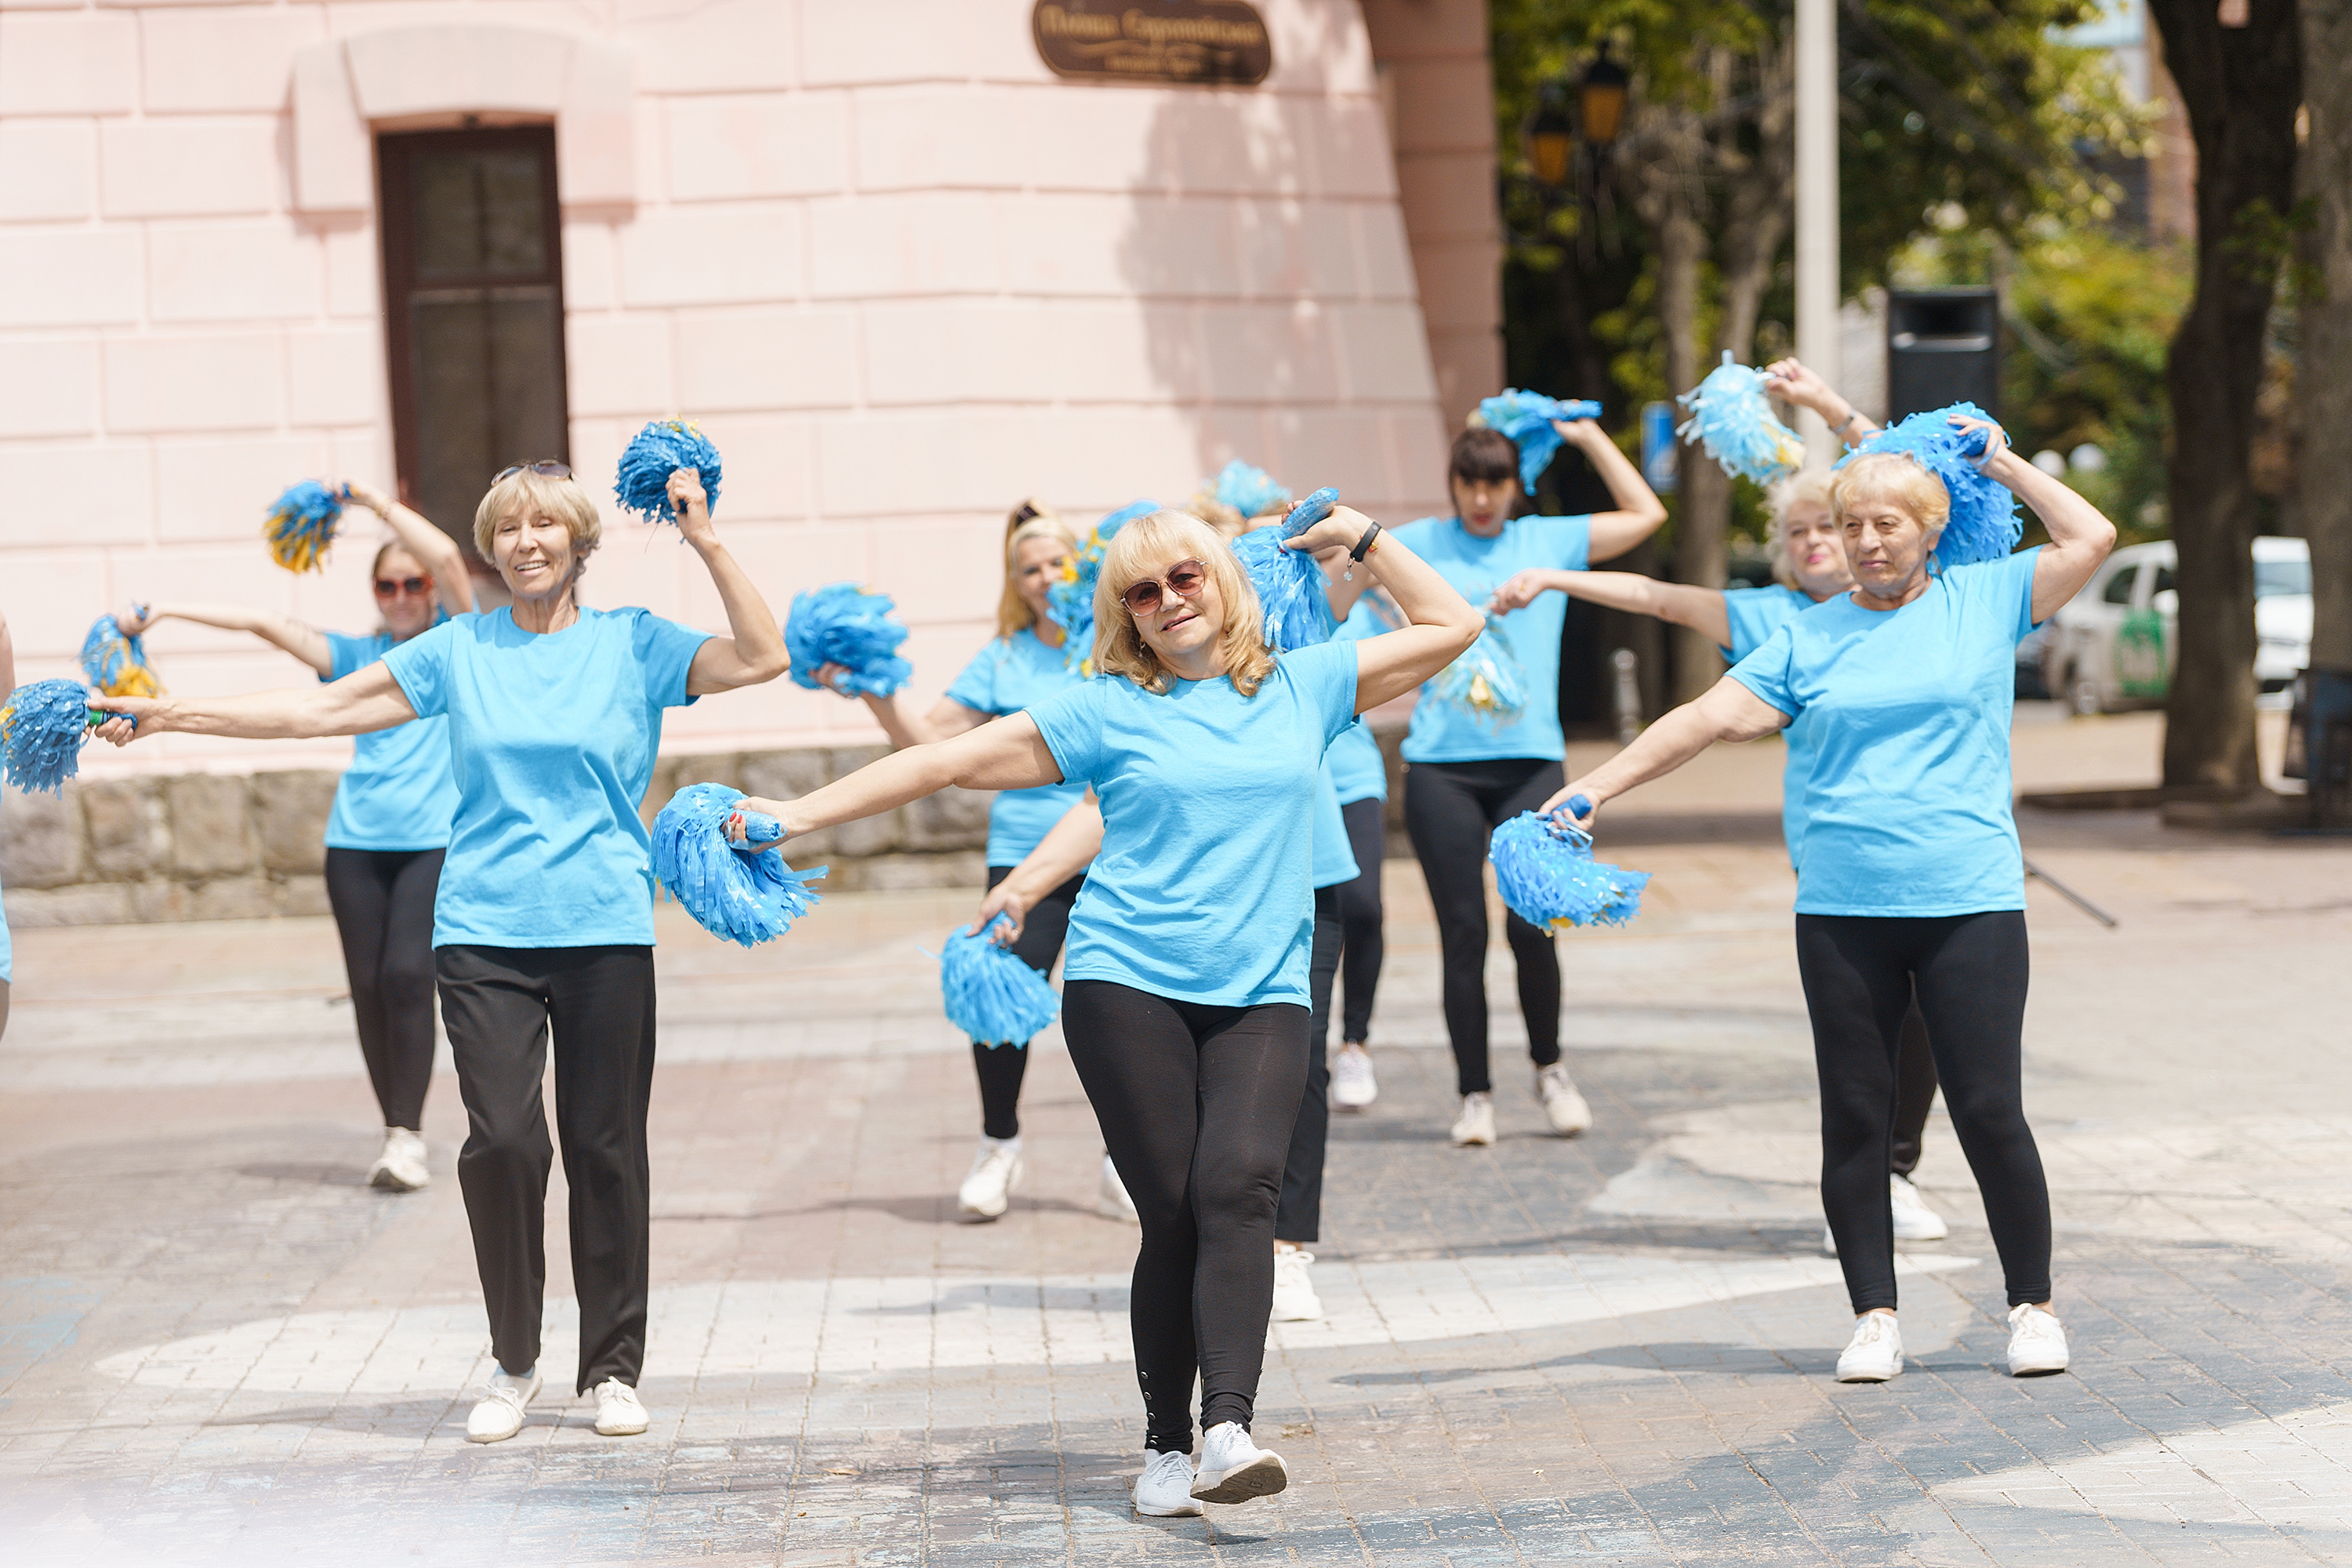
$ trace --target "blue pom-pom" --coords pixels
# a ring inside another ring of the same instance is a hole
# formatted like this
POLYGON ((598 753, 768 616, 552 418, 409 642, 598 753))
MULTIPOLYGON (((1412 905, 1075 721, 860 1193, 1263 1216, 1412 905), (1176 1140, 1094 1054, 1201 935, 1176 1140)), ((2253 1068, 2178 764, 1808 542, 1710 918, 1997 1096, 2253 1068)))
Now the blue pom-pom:
POLYGON ((911 665, 895 652, 909 634, 892 616, 894 603, 888 595, 868 591, 852 583, 838 583, 798 594, 792 604, 784 630, 793 681, 808 689, 824 689, 816 674, 823 664, 838 664, 849 672, 833 690, 886 696, 897 692, 912 675, 911 665))
POLYGON ((1547 816, 1531 811, 1519 814, 1494 830, 1488 858, 1495 868, 1498 891, 1507 907, 1528 923, 1555 931, 1576 926, 1624 924, 1639 913, 1640 895, 1650 876, 1592 859, 1591 835, 1559 813, 1547 816))
POLYGON ((1010 920, 1001 913, 986 931, 975 934, 961 929, 948 938, 940 956, 944 1009, 948 1020, 970 1038, 992 1047, 1003 1043, 1022 1047, 1052 1023, 1059 1012, 1060 998, 1038 972, 992 939, 992 933, 1010 920))
POLYGON ((717 510, 721 474, 719 454, 693 421, 676 419, 648 423, 630 442, 620 456, 614 489, 617 503, 625 510, 643 517, 649 522, 677 523, 679 520, 667 492, 671 474, 679 469, 696 469, 709 511, 717 510))
POLYGON ((724 830, 743 792, 715 784, 697 784, 679 790, 656 816, 651 831, 651 864, 656 878, 705 929, 724 939, 749 947, 782 935, 820 897, 805 885, 828 874, 826 867, 796 873, 784 862, 781 847, 758 848, 759 845, 775 846, 782 835, 782 825, 761 813, 746 814, 747 847, 730 844, 724 830))
POLYGON ((1599 403, 1588 400, 1560 400, 1529 391, 1507 387, 1504 393, 1480 401, 1475 421, 1507 436, 1519 448, 1521 490, 1532 497, 1538 479, 1564 441, 1553 423, 1598 418, 1602 409, 1599 403))
POLYGON ((1108 514, 1093 528, 1078 552, 1066 564, 1063 580, 1048 587, 1047 616, 1066 632, 1064 649, 1066 665, 1090 674, 1094 629, 1094 596, 1109 541, 1129 522, 1160 510, 1157 501, 1140 499, 1108 514))
POLYGON ((327 548, 332 543, 348 495, 347 489, 305 479, 288 488, 270 505, 264 530, 270 552, 278 565, 298 573, 320 569, 327 548))
POLYGON ((1528 690, 1525 673, 1502 630, 1498 617, 1489 612, 1486 618, 1486 626, 1472 647, 1432 679, 1432 689, 1435 698, 1468 714, 1479 727, 1492 733, 1517 721, 1525 710, 1528 690))
POLYGON ((80 664, 91 686, 109 696, 151 698, 163 694, 161 680, 148 662, 141 637, 123 635, 114 616, 103 614, 90 627, 81 650, 80 664))
POLYGON ((1693 415, 1676 429, 1685 441, 1699 441, 1727 472, 1765 486, 1793 476, 1803 467, 1803 440, 1773 415, 1766 389, 1767 379, 1761 371, 1736 363, 1727 350, 1721 363, 1680 400, 1693 415))
POLYGON ((1233 541, 1233 547, 1260 599, 1265 641, 1276 651, 1287 651, 1328 641, 1337 628, 1328 600, 1328 584, 1322 570, 1309 552, 1280 549, 1280 541, 1294 538, 1330 514, 1338 500, 1338 489, 1324 486, 1293 507, 1281 524, 1254 531, 1233 541))
POLYGON ((1290 504, 1293 494, 1262 469, 1235 458, 1224 467, 1210 488, 1217 500, 1234 509, 1245 520, 1267 514, 1290 504))
POLYGON ((1960 402, 1937 410, 1915 414, 1871 436, 1839 461, 1839 468, 1864 454, 1890 452, 1908 456, 1942 481, 1950 500, 1949 514, 1932 557, 1937 569, 2002 559, 2015 550, 2023 531, 2015 497, 2007 488, 1979 471, 1971 459, 1982 458, 1986 438, 1981 431, 1964 432, 1948 422, 1955 415, 1990 422, 1991 416, 1972 402, 1960 402))
POLYGON ((79 682, 56 678, 18 686, 0 710, 0 771, 10 783, 29 791, 56 793, 66 780, 78 774, 79 751, 91 726, 114 716, 91 708, 92 692, 79 682))

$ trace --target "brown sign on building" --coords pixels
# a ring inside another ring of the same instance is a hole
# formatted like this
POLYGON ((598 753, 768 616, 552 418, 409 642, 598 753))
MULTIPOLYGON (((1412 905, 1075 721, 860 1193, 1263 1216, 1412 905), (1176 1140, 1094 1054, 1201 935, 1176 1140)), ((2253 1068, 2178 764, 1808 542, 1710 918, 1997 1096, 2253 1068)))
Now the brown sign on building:
POLYGON ((1242 0, 1041 0, 1033 8, 1033 33, 1041 59, 1057 75, 1072 79, 1186 85, 1253 86, 1264 80, 1272 67, 1271 43, 1264 20, 1255 7, 1242 0))

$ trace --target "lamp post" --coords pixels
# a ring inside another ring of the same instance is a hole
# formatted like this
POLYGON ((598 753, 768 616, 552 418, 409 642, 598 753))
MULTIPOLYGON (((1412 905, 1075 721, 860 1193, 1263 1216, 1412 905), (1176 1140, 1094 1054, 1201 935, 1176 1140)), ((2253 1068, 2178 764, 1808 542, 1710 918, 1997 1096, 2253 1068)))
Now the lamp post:
MULTIPOLYGON (((1839 328, 1840 221, 1837 131, 1837 42, 1835 0, 1795 0, 1795 294, 1797 352, 1807 366, 1833 386, 1841 382, 1839 328)), ((1798 411, 1811 462, 1821 466, 1833 460, 1840 447, 1818 416, 1808 410, 1798 411)))
POLYGON ((1536 180, 1549 190, 1556 190, 1568 181, 1573 150, 1575 127, 1565 110, 1563 90, 1555 83, 1543 88, 1536 114, 1528 121, 1526 132, 1528 157, 1536 180))
POLYGON ((1604 148, 1614 142, 1621 129, 1630 85, 1630 73, 1611 58, 1605 41, 1579 82, 1579 113, 1584 140, 1594 148, 1604 148))

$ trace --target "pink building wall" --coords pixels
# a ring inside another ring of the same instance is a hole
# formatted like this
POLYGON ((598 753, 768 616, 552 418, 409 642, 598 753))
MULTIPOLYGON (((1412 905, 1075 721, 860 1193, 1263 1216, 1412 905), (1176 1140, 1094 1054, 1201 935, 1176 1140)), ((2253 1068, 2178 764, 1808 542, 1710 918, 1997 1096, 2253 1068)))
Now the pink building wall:
MULTIPOLYGON (((1056 80, 1034 57, 1024 0, 384 1, 364 4, 0 4, 0 588, 26 679, 65 673, 91 618, 128 597, 222 599, 277 608, 333 628, 366 627, 373 519, 312 578, 271 565, 257 538, 263 503, 295 477, 346 473, 388 485, 392 462, 368 129, 554 119, 562 190, 572 462, 601 494, 626 436, 650 416, 698 416, 727 458, 720 528, 780 613, 796 589, 854 577, 895 594, 911 627, 916 700, 927 702, 988 634, 1003 510, 1032 492, 1082 521, 1142 493, 1175 500, 1234 455, 1397 521, 1438 505, 1444 426, 1365 16, 1354 0, 1264 0, 1276 68, 1255 90, 1102 87, 1056 80)), ((673 713, 667 750, 779 746, 868 736, 861 707, 782 683, 673 713)), ((670 535, 612 518, 586 595, 722 627, 707 580, 670 535)), ((290 683, 299 668, 247 638, 170 623, 151 647, 173 689, 200 694, 290 683)), ((342 748, 164 737, 121 753, 85 752, 89 773, 319 764, 342 748)), ((1419 202, 1491 213, 1490 180, 1457 155, 1419 202)), ((1385 11, 1452 16, 1452 51, 1483 5, 1385 0, 1385 11)))

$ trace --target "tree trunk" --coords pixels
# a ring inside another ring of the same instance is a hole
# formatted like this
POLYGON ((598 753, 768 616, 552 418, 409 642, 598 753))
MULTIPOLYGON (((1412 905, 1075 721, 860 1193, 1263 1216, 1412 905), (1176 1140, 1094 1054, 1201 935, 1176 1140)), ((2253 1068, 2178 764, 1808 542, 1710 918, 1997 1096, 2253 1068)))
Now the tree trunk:
POLYGON ((2173 428, 2168 479, 2171 528, 2178 553, 2179 647, 2165 733, 2162 780, 2171 789, 2211 798, 2235 798, 2257 788, 2252 664, 2255 650, 2251 549, 2256 519, 2248 450, 2279 259, 2275 247, 2249 243, 2267 220, 2282 219, 2294 205, 2295 148, 2294 123, 2301 92, 2295 0, 2252 0, 2248 26, 2221 28, 2213 0, 2150 0, 2149 9, 2162 34, 2166 63, 2182 95, 2197 152, 2197 273, 2194 295, 2169 349, 2167 370, 2173 428))
POLYGON ((2296 390, 2299 426, 2298 483, 2300 519, 2311 550, 2314 584, 2314 625, 2309 666, 2352 673, 2352 5, 2306 2, 2300 8, 2308 136, 2301 153, 2300 186, 2313 205, 2313 226, 2301 237, 2307 290, 2301 303, 2296 390))
MULTIPOLYGON (((1664 221, 1655 226, 1660 268, 1657 308, 1664 342, 1664 370, 1670 395, 1689 389, 1699 379, 1697 323, 1700 268, 1706 243, 1703 228, 1683 201, 1670 196, 1664 221)), ((1717 573, 1721 570, 1723 515, 1727 500, 1727 479, 1698 444, 1681 444, 1677 450, 1677 492, 1674 506, 1675 542, 1670 577, 1687 583, 1690 561, 1703 560, 1710 518, 1717 573)), ((1669 705, 1683 703, 1692 696, 1689 670, 1701 660, 1713 658, 1713 651, 1701 644, 1694 656, 1683 628, 1669 628, 1669 705)))

